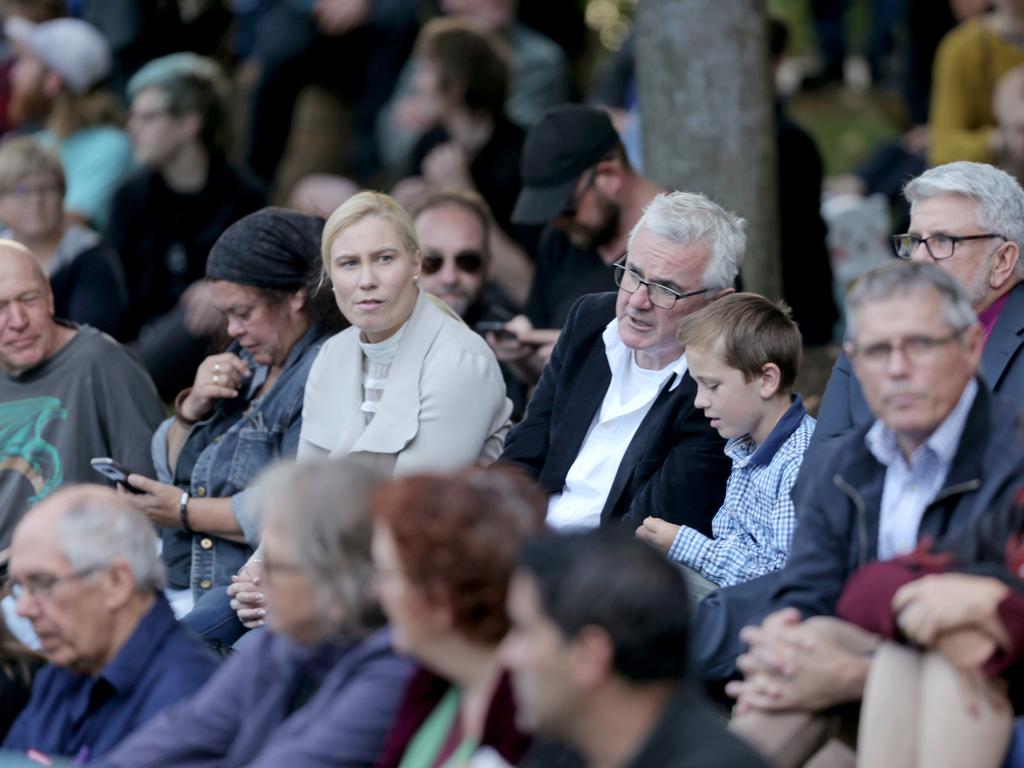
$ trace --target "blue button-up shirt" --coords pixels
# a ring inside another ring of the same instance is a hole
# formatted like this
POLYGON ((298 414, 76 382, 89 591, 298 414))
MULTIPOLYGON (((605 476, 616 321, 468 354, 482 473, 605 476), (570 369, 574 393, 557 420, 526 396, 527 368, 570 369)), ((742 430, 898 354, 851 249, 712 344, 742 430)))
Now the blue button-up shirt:
POLYGON ((167 600, 160 595, 116 656, 96 675, 83 674, 48 664, 36 675, 29 703, 16 720, 3 743, 3 749, 20 750, 34 749, 47 754, 73 756, 83 763, 106 753, 130 733, 162 710, 197 691, 216 669, 217 660, 202 643, 176 622, 167 600))
POLYGON ((913 551, 917 543, 920 524, 926 509, 942 488, 957 450, 970 410, 978 391, 977 382, 972 379, 965 388, 957 404, 938 427, 914 452, 908 461, 901 451, 894 431, 879 420, 872 425, 865 437, 866 445, 877 460, 886 467, 880 510, 877 552, 880 561, 913 551))
POLYGON ((733 467, 727 482, 725 500, 712 521, 713 539, 687 526, 681 526, 669 551, 670 558, 695 570, 718 586, 732 586, 781 568, 787 559, 795 526, 795 510, 790 494, 815 426, 815 420, 806 413, 800 397, 796 395, 792 404, 759 447, 749 435, 729 440, 724 450, 733 462, 733 467))

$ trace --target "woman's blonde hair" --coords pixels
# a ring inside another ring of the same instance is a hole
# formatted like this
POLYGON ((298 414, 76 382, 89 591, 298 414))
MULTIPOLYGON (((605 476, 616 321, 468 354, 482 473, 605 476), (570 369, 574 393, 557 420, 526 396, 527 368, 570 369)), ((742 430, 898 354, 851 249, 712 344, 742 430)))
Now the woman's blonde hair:
POLYGON ((342 231, 368 217, 376 217, 387 221, 392 227, 402 243, 414 257, 420 250, 413 222, 408 213, 390 196, 379 192, 363 191, 350 198, 335 210, 328 219, 323 230, 321 244, 322 282, 329 279, 327 266, 330 260, 330 249, 334 241, 342 231))
POLYGON ((21 180, 34 175, 51 175, 58 184, 62 193, 66 191, 66 179, 60 158, 55 150, 42 144, 32 136, 21 136, 6 140, 0 146, 0 192, 10 192, 21 180))

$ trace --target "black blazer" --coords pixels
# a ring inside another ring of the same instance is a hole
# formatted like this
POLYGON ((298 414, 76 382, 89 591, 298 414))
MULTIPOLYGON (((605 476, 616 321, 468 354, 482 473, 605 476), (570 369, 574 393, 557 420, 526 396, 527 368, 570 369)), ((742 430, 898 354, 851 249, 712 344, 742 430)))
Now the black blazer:
MULTIPOLYGON (((665 384, 627 448, 601 514, 602 525, 617 520, 637 527, 646 516, 655 516, 677 524, 685 524, 709 535, 712 518, 721 505, 732 462, 723 453, 725 443, 694 404, 697 383, 687 373, 677 388, 671 389, 675 376, 665 384)), ((550 494, 560 493, 612 378, 601 334, 615 315, 616 293, 585 295, 573 306, 535 392, 528 405, 524 420, 510 431, 500 460, 523 468, 550 494)))

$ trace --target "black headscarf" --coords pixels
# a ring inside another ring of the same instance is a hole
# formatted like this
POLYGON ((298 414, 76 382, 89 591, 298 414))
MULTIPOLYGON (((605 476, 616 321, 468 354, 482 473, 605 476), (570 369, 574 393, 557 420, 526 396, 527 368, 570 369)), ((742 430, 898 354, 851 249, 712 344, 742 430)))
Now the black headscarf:
POLYGON ((244 217, 226 229, 211 249, 206 266, 206 278, 214 280, 223 280, 254 287, 287 290, 296 290, 306 285, 308 277, 318 258, 324 220, 279 207, 268 207, 244 217))

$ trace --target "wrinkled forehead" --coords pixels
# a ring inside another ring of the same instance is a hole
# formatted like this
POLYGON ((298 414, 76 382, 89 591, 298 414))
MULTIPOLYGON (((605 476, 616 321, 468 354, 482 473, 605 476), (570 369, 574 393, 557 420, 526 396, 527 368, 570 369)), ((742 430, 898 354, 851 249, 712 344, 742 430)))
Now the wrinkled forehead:
POLYGON ((879 340, 921 335, 935 335, 947 333, 954 330, 943 315, 940 296, 934 289, 924 285, 919 285, 896 291, 887 296, 865 299, 857 306, 852 308, 853 320, 851 327, 856 342, 863 344, 879 340))
POLYGON ((0 293, 9 293, 9 287, 15 284, 20 285, 19 291, 35 285, 47 286, 48 282, 44 274, 27 249, 12 244, 0 243, 0 293))
POLYGON ((29 513, 17 527, 12 538, 10 549, 9 572, 17 578, 24 578, 33 574, 46 573, 55 574, 70 569, 70 562, 59 545, 56 529, 56 524, 60 517, 59 513, 46 513, 41 514, 29 513))
POLYGON ((711 245, 703 241, 694 241, 687 243, 681 243, 657 235, 642 227, 633 240, 626 254, 626 263, 643 275, 646 279, 661 282, 673 282, 680 286, 692 288, 702 279, 711 257, 711 245))

